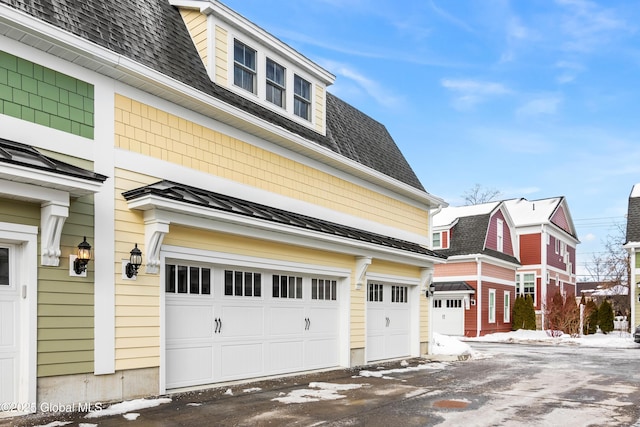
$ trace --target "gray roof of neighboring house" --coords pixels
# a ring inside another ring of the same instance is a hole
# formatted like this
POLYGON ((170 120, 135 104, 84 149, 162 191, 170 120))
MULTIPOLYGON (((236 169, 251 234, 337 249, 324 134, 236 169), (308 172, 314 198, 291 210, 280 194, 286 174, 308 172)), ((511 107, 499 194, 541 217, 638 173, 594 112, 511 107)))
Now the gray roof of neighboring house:
POLYGON ((338 98, 327 92, 327 136, 322 135, 211 82, 206 70, 178 11, 165 0, 88 0, 84 1, 70 0, 0 0, 0 2, 20 10, 142 64, 183 83, 299 135, 346 157, 420 190, 424 188, 384 126, 338 98))
POLYGON ((629 198, 628 205, 627 221, 626 236, 626 243, 633 242, 640 242, 640 197, 633 197, 633 196, 629 198))
POLYGON ((494 250, 485 248, 485 240, 491 216, 490 214, 482 214, 484 215, 466 216, 458 218, 457 223, 451 228, 450 248, 436 251, 448 257, 462 255, 482 254, 513 263, 520 264, 516 257, 494 250))
POLYGON ((467 291, 475 294, 475 289, 467 283, 462 281, 455 281, 453 282, 434 282, 436 292, 444 292, 463 291, 467 291))
POLYGON ((104 182, 107 178, 106 176, 63 162, 42 154, 31 146, 0 138, 0 163, 5 163, 54 173, 62 175, 71 176, 97 182, 104 182))
POLYGON ((123 197, 128 201, 151 195, 219 211, 229 212, 233 214, 286 225, 369 243, 438 258, 445 257, 417 243, 402 240, 307 216, 217 193, 165 180, 156 183, 124 192, 123 197))

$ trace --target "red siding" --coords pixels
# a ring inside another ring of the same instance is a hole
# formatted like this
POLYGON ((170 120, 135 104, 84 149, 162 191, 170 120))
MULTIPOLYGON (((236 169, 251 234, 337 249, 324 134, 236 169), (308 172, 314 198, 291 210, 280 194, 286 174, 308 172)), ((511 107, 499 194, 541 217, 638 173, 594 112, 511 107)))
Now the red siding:
POLYGON ((553 223, 564 230, 570 234, 572 234, 569 225, 568 220, 563 207, 561 205, 554 214, 551 219, 552 224, 553 223))
POLYGON ((503 248, 502 252, 509 255, 514 255, 513 247, 513 243, 511 240, 511 231, 509 226, 501 210, 499 210, 492 216, 490 220, 489 227, 486 244, 487 248, 495 250, 498 250, 497 245, 497 225, 498 219, 502 220, 504 225, 503 232, 503 248))
POLYGON ((508 291, 510 295, 510 308, 514 307, 513 306, 515 294, 513 286, 509 286, 486 282, 483 282, 482 287, 482 300, 483 300, 481 316, 481 334, 482 336, 493 333, 502 332, 507 332, 511 331, 511 322, 505 323, 504 320, 504 292, 508 291), (496 298, 495 323, 489 323, 489 290, 491 289, 496 291, 496 298))
POLYGON ((541 263, 541 252, 540 248, 541 242, 541 234, 527 234, 520 236, 520 258, 522 265, 535 265, 541 263))
POLYGON ((445 249, 449 248, 449 244, 448 239, 449 233, 445 232, 442 232, 441 235, 441 245, 443 249, 445 249))
MULTIPOLYGON (((478 304, 474 305, 470 305, 470 309, 465 311, 464 315, 465 329, 465 336, 470 337, 475 337, 477 334, 477 310, 478 304)), ((475 289, 477 289, 477 282, 473 281, 468 281, 466 282, 475 289)), ((472 298, 477 298, 477 295, 473 295, 472 298)))

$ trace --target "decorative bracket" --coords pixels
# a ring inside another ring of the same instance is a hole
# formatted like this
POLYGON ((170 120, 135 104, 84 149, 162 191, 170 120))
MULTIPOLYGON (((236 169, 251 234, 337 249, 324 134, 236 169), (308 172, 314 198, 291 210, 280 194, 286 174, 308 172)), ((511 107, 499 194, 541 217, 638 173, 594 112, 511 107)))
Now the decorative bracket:
POLYGON ((60 246, 60 241, 63 225, 69 214, 69 204, 60 202, 46 202, 41 205, 41 265, 46 266, 58 266, 61 253, 60 246))
POLYGON ((361 256, 363 257, 356 257, 356 290, 360 290, 365 282, 366 280, 366 273, 369 266, 372 262, 372 257, 367 257, 361 256))
POLYGON ((164 237, 169 231, 169 221, 155 219, 145 221, 145 245, 147 253, 146 256, 146 274, 158 274, 160 270, 160 251, 164 237))
POLYGON ((420 271, 420 280, 421 290, 426 292, 433 281, 433 274, 434 270, 433 267, 429 267, 425 268, 421 268, 420 271))

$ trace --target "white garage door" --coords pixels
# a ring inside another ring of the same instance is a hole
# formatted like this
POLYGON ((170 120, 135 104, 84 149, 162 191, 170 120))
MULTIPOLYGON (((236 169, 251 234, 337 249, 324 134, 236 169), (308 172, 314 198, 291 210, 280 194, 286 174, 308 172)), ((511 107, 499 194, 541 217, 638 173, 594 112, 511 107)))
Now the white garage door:
POLYGON ((174 388, 338 366, 339 362, 339 313, 338 284, 336 279, 296 275, 266 271, 253 271, 177 262, 166 266, 166 388, 174 388))
POLYGON ((19 307, 18 290, 10 268, 13 255, 13 247, 5 245, 0 245, 0 402, 18 402, 19 371, 20 355, 19 350, 20 346, 19 321, 19 307))
POLYGON ((460 336, 464 335, 464 305, 462 297, 435 297, 433 303, 433 315, 434 331, 443 335, 460 336))
POLYGON ((409 356, 410 352, 410 310, 408 286, 373 283, 369 282, 367 292, 367 313, 366 317, 367 331, 367 340, 366 344, 367 360, 371 361, 409 356))

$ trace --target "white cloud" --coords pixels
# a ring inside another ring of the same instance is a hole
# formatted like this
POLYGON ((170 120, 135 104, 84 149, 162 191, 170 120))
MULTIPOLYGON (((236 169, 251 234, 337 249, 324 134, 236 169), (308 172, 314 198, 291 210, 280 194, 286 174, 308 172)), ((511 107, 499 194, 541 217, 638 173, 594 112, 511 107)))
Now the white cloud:
POLYGON ((333 61, 323 61, 322 65, 333 73, 347 79, 356 85, 360 89, 366 93, 369 97, 374 99, 380 105, 391 108, 397 108, 404 103, 404 99, 398 96, 386 87, 362 74, 348 65, 333 61))
POLYGON ((516 115, 520 117, 527 116, 527 117, 534 116, 556 114, 559 105, 562 101, 562 97, 555 95, 550 95, 536 98, 529 101, 516 110, 516 115))
POLYGON ((598 238, 597 237, 595 234, 591 233, 587 233, 585 236, 581 237, 581 240, 584 241, 594 241, 598 238))
POLYGON ((473 28, 466 23, 460 19, 447 12, 438 6, 431 0, 429 1, 429 5, 434 12, 438 15, 443 18, 450 23, 451 23, 457 27, 462 29, 468 32, 473 33, 475 32, 473 28))
POLYGON ((470 109, 492 97, 505 95, 511 93, 509 89, 500 83, 490 82, 468 79, 443 79, 440 84, 445 88, 457 94, 452 103, 457 109, 464 110, 470 109))
POLYGON ((559 61, 554 65, 559 69, 560 73, 556 78, 556 81, 561 84, 573 83, 579 74, 584 71, 585 67, 581 64, 576 62, 566 61, 559 61))

